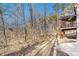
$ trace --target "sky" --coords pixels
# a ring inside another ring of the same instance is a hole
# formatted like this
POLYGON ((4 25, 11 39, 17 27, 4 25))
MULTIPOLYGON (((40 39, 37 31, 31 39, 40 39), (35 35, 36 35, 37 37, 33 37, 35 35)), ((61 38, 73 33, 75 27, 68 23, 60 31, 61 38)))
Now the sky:
MULTIPOLYGON (((3 3, 1 4, 0 5, 0 6, 6 8, 10 11, 11 9, 15 9, 13 8, 17 5, 12 3, 7 4, 9 3, 3 3)), ((42 12, 44 8, 43 9, 44 5, 45 4, 39 3, 34 4, 32 4, 36 6, 34 6, 37 10, 42 12)), ((48 15, 52 13, 50 12, 53 12, 53 8, 51 8, 54 4, 53 3, 49 3, 48 5, 47 3, 48 11, 48 15)), ((27 11, 28 5, 28 4, 24 4, 27 11)))
MULTIPOLYGON (((11 3, 0 3, 0 7, 2 7, 4 12, 4 15, 6 16, 4 16, 6 23, 13 23, 15 21, 11 19, 14 19, 9 15, 12 15, 13 11, 14 13, 17 5, 18 4, 13 3, 15 4, 11 3)), ((35 7, 35 12, 42 13, 44 12, 44 4, 42 3, 35 3, 37 4, 33 4, 34 9, 35 7)), ((55 12, 54 9, 54 3, 48 3, 47 6, 47 16, 51 15, 55 12)), ((29 17, 29 13, 28 4, 27 3, 25 4, 24 5, 24 11, 26 19, 27 21, 29 17)), ((63 12, 61 10, 58 12, 63 12)), ((19 22, 21 22, 20 19, 19 22)), ((18 12, 17 15, 19 12, 18 10, 18 12)))
MULTIPOLYGON (((3 8, 4 14, 5 15, 4 18, 7 19, 6 22, 9 23, 9 22, 12 23, 15 21, 11 19, 13 19, 13 18, 9 16, 14 12, 14 11, 16 7, 16 4, 11 3, 7 4, 9 3, 1 3, 0 6, 1 7, 3 8)), ((36 12, 43 13, 44 11, 44 4, 40 3, 39 4, 37 3, 32 5, 34 6, 34 8, 38 11, 36 12)), ((28 7, 28 4, 24 4, 24 11, 26 18, 27 21, 29 17, 28 15, 29 13, 28 7)), ((54 5, 52 4, 47 4, 48 9, 47 10, 47 15, 48 15, 52 14, 53 10, 53 8, 50 8, 54 5)), ((20 20, 19 21, 20 23, 20 20)))

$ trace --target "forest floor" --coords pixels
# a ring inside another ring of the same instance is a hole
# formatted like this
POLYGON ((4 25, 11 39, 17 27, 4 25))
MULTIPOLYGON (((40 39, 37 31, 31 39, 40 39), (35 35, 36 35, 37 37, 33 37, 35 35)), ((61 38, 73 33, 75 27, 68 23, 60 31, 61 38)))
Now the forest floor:
POLYGON ((52 36, 48 39, 50 40, 46 40, 40 43, 36 43, 31 45, 31 46, 27 44, 27 43, 23 41, 23 43, 21 40, 19 44, 17 39, 17 41, 14 40, 13 45, 11 42, 11 45, 4 48, 0 48, 0 55, 5 56, 53 56, 55 54, 58 56, 64 56, 62 55, 67 56, 69 56, 67 54, 61 51, 59 51, 55 52, 54 46, 55 48, 55 43, 56 39, 58 39, 60 45, 60 43, 70 42, 69 41, 69 40, 72 41, 70 40, 74 41, 73 40, 72 38, 71 40, 65 37, 63 39, 56 38, 55 34, 54 36, 52 36))
MULTIPOLYGON (((37 44, 39 43, 34 44, 31 46, 27 46, 27 43, 26 45, 24 44, 22 45, 21 43, 22 47, 19 45, 21 47, 16 46, 18 47, 13 47, 13 50, 7 50, 11 48, 12 47, 8 48, 10 47, 5 48, 5 51, 3 48, 3 53, 2 51, 1 55, 10 56, 53 56, 54 52, 54 45, 56 38, 57 37, 52 37, 48 40, 50 41, 45 41, 41 43, 37 44), (25 45, 24 47, 22 46, 25 45), (15 49, 14 50, 14 48, 15 48, 15 49), (15 50, 16 50, 16 51, 15 52, 15 50)), ((63 56, 67 55, 66 56, 68 55, 63 52, 59 51, 55 54, 59 56, 60 55, 65 55, 63 56)), ((0 51, 1 51, 1 50, 0 49, 0 51)))

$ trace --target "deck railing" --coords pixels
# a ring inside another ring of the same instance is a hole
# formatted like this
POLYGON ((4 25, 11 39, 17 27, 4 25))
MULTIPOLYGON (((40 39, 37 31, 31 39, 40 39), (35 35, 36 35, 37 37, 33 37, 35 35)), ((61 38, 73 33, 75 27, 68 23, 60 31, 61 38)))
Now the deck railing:
POLYGON ((63 22, 65 23, 61 24, 61 28, 73 27, 74 27, 78 26, 76 24, 76 22, 63 22))

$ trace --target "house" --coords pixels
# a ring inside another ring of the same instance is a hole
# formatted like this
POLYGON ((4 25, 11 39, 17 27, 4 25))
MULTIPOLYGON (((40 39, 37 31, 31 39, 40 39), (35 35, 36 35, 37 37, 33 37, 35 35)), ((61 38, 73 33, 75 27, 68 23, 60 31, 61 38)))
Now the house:
MULTIPOLYGON (((79 40, 77 36, 77 25, 75 25, 75 24, 72 23, 74 23, 76 22, 76 24, 77 24, 77 23, 76 16, 77 18, 76 14, 72 16, 69 16, 61 18, 61 21, 66 21, 62 24, 65 24, 67 22, 71 22, 70 25, 65 26, 66 25, 62 26, 61 25, 61 29, 60 27, 61 31, 66 31, 64 32, 69 31, 69 34, 73 37, 73 36, 77 37, 77 38, 76 42, 72 42, 62 43, 55 47, 57 51, 61 51, 65 53, 70 56, 79 56, 79 40), (76 31, 75 35, 73 32, 72 35, 70 33, 70 32, 72 29, 74 33, 74 31, 76 31), (72 26, 71 25, 72 24, 72 26)), ((79 9, 77 7, 77 12, 79 12, 79 9)), ((67 34, 69 37, 68 33, 67 34)))

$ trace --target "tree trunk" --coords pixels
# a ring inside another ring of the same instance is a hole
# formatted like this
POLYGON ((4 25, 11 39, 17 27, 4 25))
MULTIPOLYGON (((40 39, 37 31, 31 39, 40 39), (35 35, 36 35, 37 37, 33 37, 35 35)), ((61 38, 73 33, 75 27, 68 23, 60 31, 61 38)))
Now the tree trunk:
MULTIPOLYGON (((5 27, 5 23, 3 17, 3 11, 0 15, 1 15, 1 18, 3 26, 3 31, 5 43, 4 45, 7 45, 6 33, 5 29, 6 31, 5 27)), ((1 11, 2 11, 2 10, 1 9, 1 11)))

